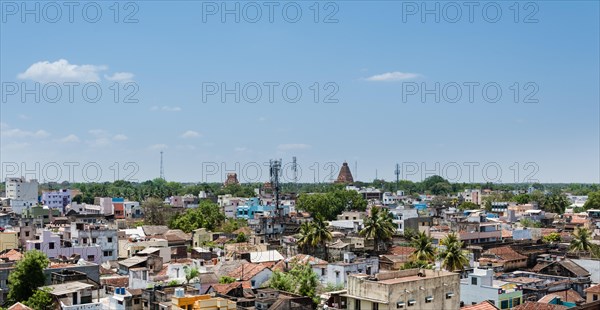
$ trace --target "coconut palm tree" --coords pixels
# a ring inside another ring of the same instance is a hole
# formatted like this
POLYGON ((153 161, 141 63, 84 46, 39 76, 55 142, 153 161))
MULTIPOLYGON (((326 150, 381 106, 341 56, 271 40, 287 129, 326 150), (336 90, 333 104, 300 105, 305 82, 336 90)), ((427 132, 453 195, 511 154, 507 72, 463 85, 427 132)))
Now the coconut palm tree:
POLYGON ((300 225, 299 237, 298 242, 297 242, 301 249, 301 251, 306 253, 312 248, 313 240, 312 241, 313 235, 313 227, 310 222, 305 222, 300 225))
POLYGON ((464 267, 469 264, 469 261, 463 250, 462 251, 463 242, 460 241, 455 233, 451 233, 444 238, 440 241, 440 244, 446 247, 440 252, 438 256, 442 261, 442 267, 449 271, 464 270, 464 267))
POLYGON ((185 277, 186 279, 186 284, 189 284, 191 280, 196 278, 200 275, 199 270, 195 267, 184 266, 185 277))
POLYGON ((325 260, 329 259, 328 258, 328 253, 326 243, 333 239, 332 234, 328 229, 327 225, 321 216, 316 216, 311 223, 312 228, 311 231, 312 235, 311 239, 313 248, 315 248, 318 246, 324 250, 325 260))
POLYGON ((364 227, 359 233, 360 235, 365 237, 369 239, 373 239, 377 251, 381 250, 380 249, 380 243, 383 241, 387 241, 391 239, 395 232, 397 227, 393 222, 393 219, 391 215, 388 211, 378 207, 373 207, 371 210, 371 215, 364 220, 364 227))
POLYGON ((433 245, 433 238, 429 237, 425 232, 419 232, 411 241, 411 246, 415 248, 415 251, 411 255, 413 260, 430 261, 434 261, 436 254, 436 250, 433 245))
POLYGON ((588 228, 582 227, 578 227, 573 234, 573 238, 570 244, 570 252, 574 252, 579 253, 583 252, 592 253, 594 250, 594 244, 591 243, 591 233, 588 228))

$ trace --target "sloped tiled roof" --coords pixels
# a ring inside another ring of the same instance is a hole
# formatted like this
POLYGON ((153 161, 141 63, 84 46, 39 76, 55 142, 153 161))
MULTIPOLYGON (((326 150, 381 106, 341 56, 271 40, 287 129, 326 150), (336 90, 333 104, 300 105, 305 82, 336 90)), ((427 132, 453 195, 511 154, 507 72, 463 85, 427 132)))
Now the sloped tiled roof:
POLYGON ((177 229, 175 230, 169 230, 164 233, 163 236, 167 241, 187 241, 191 240, 191 236, 182 231, 182 230, 177 229))
POLYGON ((146 236, 151 236, 162 235, 168 231, 170 229, 166 226, 162 225, 143 225, 142 228, 143 231, 146 236))
POLYGON ((115 277, 105 278, 101 279, 101 283, 108 286, 119 287, 128 287, 129 281, 129 277, 127 276, 117 276, 119 277, 115 277))
POLYGON ((227 295, 233 290, 241 287, 243 283, 239 282, 232 282, 234 283, 224 284, 214 284, 212 285, 212 289, 216 292, 222 295, 227 295))
POLYGON ((392 246, 388 251, 387 255, 411 255, 415 250, 415 248, 413 247, 397 246, 392 246))
POLYGON ((33 310, 33 309, 19 302, 17 302, 8 308, 7 310, 33 310))
POLYGON ((562 260, 558 263, 560 264, 565 268, 573 273, 578 276, 589 276, 590 274, 588 271, 573 261, 569 259, 564 259, 566 260, 562 260))
POLYGON ((580 296, 577 292, 571 289, 567 290, 554 292, 545 296, 539 300, 538 301, 538 302, 543 303, 548 303, 554 299, 554 298, 559 297, 562 301, 566 301, 578 303, 583 302, 586 300, 580 296))
POLYGON ((526 259, 527 257, 518 253, 508 246, 504 246, 502 247, 492 248, 487 251, 489 253, 493 254, 506 261, 521 260, 526 259))
POLYGON ((15 249, 12 249, 7 252, 1 255, 0 254, 0 258, 5 259, 6 259, 9 261, 18 261, 22 259, 23 255, 22 253, 15 249))
POLYGON ((461 310, 466 310, 464 309, 471 310, 497 310, 499 309, 487 301, 484 301, 475 305, 472 305, 461 308, 461 310))
POLYGON ((228 276, 244 281, 248 281, 262 271, 269 268, 261 264, 257 264, 247 263, 240 266, 228 274, 228 276))
POLYGON ((591 293, 600 294, 600 284, 594 286, 592 286, 586 289, 585 292, 587 293, 591 293))
POLYGON ((560 310, 569 309, 565 306, 561 305, 555 305, 536 302, 527 301, 527 302, 518 306, 512 309, 517 310, 560 310))

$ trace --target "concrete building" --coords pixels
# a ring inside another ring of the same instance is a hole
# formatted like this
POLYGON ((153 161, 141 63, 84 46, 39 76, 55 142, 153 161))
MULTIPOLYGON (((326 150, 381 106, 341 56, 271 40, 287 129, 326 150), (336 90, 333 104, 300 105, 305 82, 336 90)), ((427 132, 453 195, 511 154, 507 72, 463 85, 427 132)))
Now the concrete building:
POLYGON ((52 209, 59 209, 64 214, 66 210, 66 206, 71 203, 71 189, 61 189, 57 191, 45 191, 42 193, 41 202, 43 205, 47 206, 52 209))
POLYGON ((70 230, 65 232, 64 237, 67 240, 71 240, 73 244, 86 245, 99 245, 102 252, 102 261, 113 260, 118 260, 118 243, 117 230, 109 228, 107 225, 93 224, 89 224, 81 222, 71 223, 70 230))
POLYGON ((30 207, 35 206, 38 202, 38 193, 39 183, 34 178, 28 181, 23 177, 18 178, 6 178, 5 189, 6 187, 6 198, 10 199, 10 205, 13 211, 18 214, 22 214, 24 210, 30 207))
POLYGON ((18 249, 19 247, 18 235, 17 232, 13 231, 3 231, 5 232, 0 232, 0 251, 3 251, 11 249, 18 249))
POLYGON ((461 289, 460 300, 466 305, 476 304, 482 301, 486 300, 491 302, 500 309, 511 309, 523 303, 523 293, 522 286, 518 284, 494 279, 494 273, 493 269, 482 269, 476 268, 466 279, 462 279, 460 283, 461 289))
POLYGON ((362 258, 358 258, 352 252, 344 253, 344 259, 340 262, 330 263, 327 265, 327 269, 325 277, 325 283, 329 283, 335 285, 347 285, 348 277, 352 274, 366 274, 371 276, 377 274, 379 271, 379 261, 378 257, 362 258))
POLYGON ((102 310, 102 303, 92 301, 98 298, 98 292, 94 289, 94 285, 83 282, 75 281, 61 284, 49 285, 42 288, 49 289, 49 292, 58 303, 61 310, 102 310))
POLYGON ((62 243, 60 237, 51 231, 45 229, 40 232, 38 240, 26 240, 26 250, 39 250, 45 253, 49 258, 70 257, 73 255, 78 255, 83 259, 98 264, 102 264, 102 251, 100 246, 98 245, 88 243, 87 245, 75 245, 68 242, 62 243))
POLYGON ((378 274, 374 277, 362 274, 351 275, 348 280, 347 293, 341 295, 338 309, 348 309, 352 310, 367 309, 373 310, 394 309, 428 309, 445 310, 449 309, 456 310, 460 308, 460 284, 459 274, 445 271, 424 270, 420 272, 417 268, 378 274))
POLYGON ((123 204, 124 209, 125 213, 125 217, 130 219, 133 218, 142 218, 144 214, 143 212, 143 208, 141 207, 139 202, 135 201, 124 201, 123 204))
POLYGON ((219 297, 213 297, 209 295, 187 295, 183 288, 177 288, 174 290, 174 294, 171 298, 171 310, 191 310, 189 309, 197 310, 234 310, 237 308, 235 300, 233 301, 219 297))

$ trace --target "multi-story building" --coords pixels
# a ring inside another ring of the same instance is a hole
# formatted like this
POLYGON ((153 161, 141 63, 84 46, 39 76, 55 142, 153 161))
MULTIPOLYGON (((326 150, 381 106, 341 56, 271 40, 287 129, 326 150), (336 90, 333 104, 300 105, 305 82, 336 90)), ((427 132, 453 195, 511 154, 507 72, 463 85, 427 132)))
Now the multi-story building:
POLYGON ((143 209, 140 205, 140 203, 136 201, 124 201, 123 204, 126 219, 127 218, 142 218, 144 214, 143 209))
POLYGON ((460 300, 466 305, 476 304, 486 300, 492 303, 500 309, 511 309, 523 303, 523 293, 522 286, 514 283, 494 279, 494 269, 482 269, 476 268, 469 274, 467 278, 461 280, 460 285, 460 300))
POLYGON ((458 310, 460 306, 460 283, 459 274, 438 270, 429 270, 407 269, 409 270, 396 271, 378 274, 374 277, 363 274, 355 274, 350 276, 348 280, 347 293, 341 295, 339 301, 334 309, 348 309, 352 310, 367 309, 373 310, 394 309, 415 309, 458 310))
POLYGON ((71 203, 71 191, 68 189, 61 189, 57 191, 45 191, 42 193, 41 202, 43 205, 47 206, 52 209, 59 209, 63 213, 65 213, 65 207, 71 203))
POLYGON ((117 230, 109 228, 107 225, 95 224, 91 224, 80 222, 71 223, 70 230, 66 231, 64 235, 65 240, 71 240, 74 244, 85 245, 99 245, 102 252, 102 261, 113 260, 117 260, 119 256, 118 253, 118 243, 117 230))
POLYGON ((379 272, 379 261, 378 257, 358 258, 352 252, 344 253, 344 258, 342 262, 329 263, 327 266, 326 276, 322 276, 324 284, 342 285, 346 286, 349 275, 358 273, 361 274, 374 275, 379 272))
POLYGON ((34 179, 27 181, 24 177, 16 178, 10 178, 6 178, 5 188, 6 186, 6 198, 10 199, 10 205, 13 211, 18 214, 22 214, 24 210, 31 207, 36 205, 38 202, 38 193, 39 183, 34 179))
POLYGON ((26 250, 38 250, 44 252, 49 258, 70 257, 74 255, 78 255, 83 259, 97 264, 101 264, 103 255, 101 247, 98 245, 89 243, 86 245, 81 245, 73 244, 70 242, 61 242, 61 237, 49 230, 45 229, 40 232, 38 240, 26 240, 26 250))

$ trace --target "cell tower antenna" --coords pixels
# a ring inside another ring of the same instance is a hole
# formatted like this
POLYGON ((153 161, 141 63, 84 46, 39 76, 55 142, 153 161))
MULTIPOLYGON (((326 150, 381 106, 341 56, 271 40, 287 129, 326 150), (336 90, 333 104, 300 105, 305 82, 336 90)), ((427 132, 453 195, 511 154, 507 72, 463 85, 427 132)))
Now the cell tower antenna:
POLYGON ((163 159, 163 151, 161 151, 160 154, 160 178, 164 180, 165 180, 164 172, 163 159))
POLYGON ((279 190, 280 192, 279 183, 279 177, 281 170, 281 159, 279 160, 270 160, 270 181, 273 188, 275 199, 275 205, 276 211, 278 216, 281 216, 281 209, 279 203, 279 190))
POLYGON ((297 159, 295 155, 294 157, 293 155, 292 162, 293 180, 295 189, 297 189, 298 176, 297 169, 297 159))
POLYGON ((396 168, 394 172, 396 176, 396 191, 400 190, 399 189, 399 182, 400 172, 401 174, 399 165, 397 162, 396 167, 396 168))

